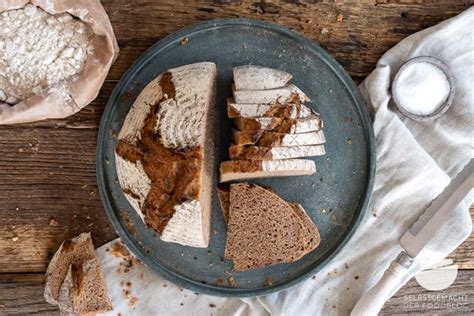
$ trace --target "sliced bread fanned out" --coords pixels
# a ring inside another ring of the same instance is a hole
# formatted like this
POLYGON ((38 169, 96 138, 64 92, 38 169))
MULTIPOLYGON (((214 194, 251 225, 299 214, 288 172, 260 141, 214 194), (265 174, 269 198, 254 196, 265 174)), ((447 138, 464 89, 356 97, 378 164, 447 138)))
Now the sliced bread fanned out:
POLYGON ((275 160, 296 158, 318 156, 324 155, 325 153, 324 145, 292 146, 294 147, 267 147, 248 145, 231 145, 229 148, 229 155, 231 159, 250 160, 275 160))
POLYGON ((247 104, 235 103, 233 99, 227 99, 227 112, 229 118, 237 118, 241 117, 245 118, 262 117, 270 117, 293 118, 302 118, 310 116, 312 113, 310 109, 304 105, 299 103, 273 104, 247 104))
POLYGON ((304 133, 316 131, 322 128, 322 121, 319 115, 314 114, 305 118, 296 119, 272 117, 252 118, 238 118, 234 119, 235 124, 239 130, 243 131, 254 130, 252 131, 265 130, 282 133, 304 133))
POLYGON ((282 87, 292 79, 292 75, 284 71, 260 66, 250 65, 243 65, 245 66, 233 67, 233 73, 235 86, 237 90, 261 90, 272 89, 282 87))
POLYGON ((302 91, 299 88, 292 84, 288 84, 284 86, 284 87, 266 90, 236 90, 234 85, 233 88, 233 96, 236 103, 251 103, 255 104, 262 103, 270 104, 277 103, 296 103, 310 101, 309 97, 302 91))
POLYGON ((143 89, 127 115, 119 135, 119 141, 116 148, 116 165, 119 182, 127 199, 146 224, 157 232, 162 240, 197 247, 207 247, 209 240, 211 209, 211 190, 213 183, 215 116, 216 68, 214 63, 202 62, 171 69, 155 78, 143 89))
POLYGON ((260 160, 231 160, 222 162, 220 166, 220 181, 224 182, 236 180, 260 178, 291 176, 310 175, 316 173, 316 167, 314 161, 301 159, 290 159, 288 160, 268 160, 264 161, 260 160))
POLYGON ((316 145, 325 143, 325 137, 322 130, 312 132, 295 134, 281 133, 263 130, 251 131, 245 131, 233 130, 233 140, 236 145, 254 145, 268 147, 286 147, 308 145, 316 145))
POLYGON ((239 271, 260 267, 283 262, 291 262, 300 258, 305 252, 306 244, 304 227, 299 217, 285 201, 269 191, 256 185, 240 183, 231 185, 230 194, 230 203, 227 238, 225 256, 234 261, 234 270, 239 271))

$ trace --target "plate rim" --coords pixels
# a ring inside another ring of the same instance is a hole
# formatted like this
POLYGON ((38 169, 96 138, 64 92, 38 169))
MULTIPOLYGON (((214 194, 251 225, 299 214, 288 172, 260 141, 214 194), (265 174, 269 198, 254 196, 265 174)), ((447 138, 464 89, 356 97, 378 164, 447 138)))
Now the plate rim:
POLYGON ((138 57, 122 76, 114 88, 108 100, 100 122, 96 147, 96 178, 102 203, 108 218, 119 237, 135 256, 147 265, 149 269, 168 280, 184 288, 204 294, 225 297, 251 297, 273 293, 289 288, 306 279, 311 275, 317 273, 330 262, 344 247, 356 231, 367 211, 372 194, 376 167, 375 137, 369 113, 364 101, 358 91, 357 87, 343 67, 327 52, 316 42, 297 32, 280 25, 259 20, 240 18, 230 18, 228 19, 215 19, 195 24, 172 33, 168 35, 154 44, 138 57), (303 46, 322 56, 323 61, 330 67, 338 78, 345 86, 349 88, 347 92, 354 101, 364 129, 367 144, 368 172, 362 201, 351 222, 332 252, 325 257, 319 264, 304 271, 300 275, 280 284, 253 289, 243 289, 227 287, 221 287, 210 284, 203 284, 167 269, 158 264, 139 248, 130 236, 129 232, 117 217, 116 210, 109 199, 109 183, 105 176, 104 166, 106 162, 105 151, 110 119, 109 113, 117 102, 123 83, 128 81, 156 54, 165 49, 170 45, 188 35, 214 28, 228 27, 245 26, 261 28, 283 34, 294 39, 303 46))

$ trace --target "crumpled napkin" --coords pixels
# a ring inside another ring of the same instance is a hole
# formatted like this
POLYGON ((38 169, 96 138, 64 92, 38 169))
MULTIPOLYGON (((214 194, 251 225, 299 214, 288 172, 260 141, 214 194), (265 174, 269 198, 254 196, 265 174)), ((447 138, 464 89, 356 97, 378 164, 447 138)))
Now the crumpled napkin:
MULTIPOLYGON (((473 156, 474 96, 472 86, 474 67, 474 8, 470 8, 456 17, 408 37, 386 53, 379 61, 376 68, 361 85, 360 89, 373 116, 377 153, 377 169, 372 200, 359 228, 341 252, 323 269, 316 275, 287 290, 261 297, 240 299, 227 299, 195 294, 169 283, 143 266, 123 274, 114 273, 118 259, 105 253, 106 244, 98 252, 106 278, 114 309, 113 316, 119 312, 125 315, 207 315, 347 315, 360 297, 379 280, 384 271, 401 250, 398 240, 430 203, 473 156), (389 106, 391 81, 399 68, 404 62, 416 56, 434 56, 448 65, 456 81, 456 95, 452 105, 445 115, 433 121, 419 123, 406 118, 393 111, 389 106), (134 282, 130 294, 140 298, 133 306, 125 297, 120 282, 124 279, 134 282)), ((469 206, 474 199, 472 194, 462 202, 429 245, 417 258, 417 263, 394 290, 398 289, 420 270, 441 260, 462 243, 472 232, 472 223, 469 212, 469 206)))

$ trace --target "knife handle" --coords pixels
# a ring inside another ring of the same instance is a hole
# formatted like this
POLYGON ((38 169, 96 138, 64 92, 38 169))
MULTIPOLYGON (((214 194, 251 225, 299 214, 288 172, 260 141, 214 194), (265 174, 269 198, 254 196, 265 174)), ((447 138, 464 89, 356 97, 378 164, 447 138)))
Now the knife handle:
POLYGON ((375 286, 362 296, 353 309, 350 315, 353 316, 376 316, 382 308, 385 302, 394 294, 394 290, 402 279, 406 274, 414 259, 402 251, 398 256, 396 260, 391 263, 389 267, 384 273, 382 277, 375 286))

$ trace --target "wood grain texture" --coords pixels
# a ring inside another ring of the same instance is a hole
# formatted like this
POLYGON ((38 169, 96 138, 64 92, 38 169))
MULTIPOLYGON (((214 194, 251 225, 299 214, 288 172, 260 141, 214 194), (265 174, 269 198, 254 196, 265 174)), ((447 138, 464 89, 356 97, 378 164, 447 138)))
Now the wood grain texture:
MULTIPOLYGON (((357 83, 370 73, 383 53, 407 36, 455 15, 469 7, 474 1, 423 1, 419 0, 393 1, 361 1, 354 4, 331 2, 289 0, 285 1, 237 1, 231 0, 187 1, 180 2, 171 0, 147 1, 103 0, 103 4, 109 15, 117 37, 121 52, 96 100, 76 115, 62 120, 49 120, 35 123, 0 127, 0 315, 36 314, 41 315, 57 315, 57 309, 45 303, 42 297, 44 272, 50 257, 64 239, 90 230, 97 246, 117 237, 106 217, 98 196, 95 177, 95 143, 101 116, 108 98, 120 77, 143 52, 156 42, 170 33, 198 22, 218 18, 244 17, 278 23, 300 32, 316 41, 339 61, 357 83)), ((427 312, 445 315, 457 315, 467 311, 450 308, 438 310, 434 306, 410 304, 414 299, 407 296, 429 293, 412 280, 384 307, 383 315, 403 315, 427 312)), ((440 293, 471 294, 467 310, 474 313, 472 304, 474 270, 463 270, 454 285, 440 293)), ((450 256, 463 269, 474 269, 474 234, 450 256)), ((431 303, 422 299, 419 303, 431 303)))

